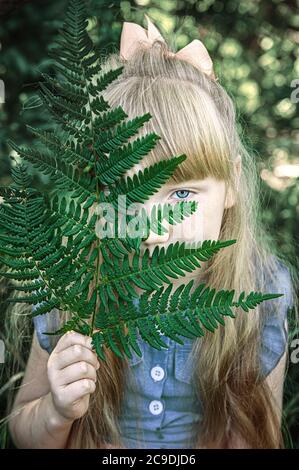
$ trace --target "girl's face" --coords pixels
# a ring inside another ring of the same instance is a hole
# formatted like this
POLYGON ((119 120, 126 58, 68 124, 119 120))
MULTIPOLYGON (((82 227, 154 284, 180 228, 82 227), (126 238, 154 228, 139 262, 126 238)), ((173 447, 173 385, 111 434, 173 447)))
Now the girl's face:
POLYGON ((166 183, 162 188, 143 204, 146 209, 149 217, 154 204, 168 204, 173 205, 180 201, 195 201, 198 203, 196 211, 190 216, 185 216, 183 221, 173 225, 163 221, 163 225, 169 232, 162 235, 157 234, 151 229, 148 238, 142 243, 143 253, 147 248, 151 257, 156 246, 167 248, 170 244, 178 242, 185 242, 186 247, 195 242, 200 242, 204 240, 217 240, 219 236, 224 208, 226 207, 225 200, 225 185, 224 181, 218 181, 211 177, 201 180, 191 180, 174 184, 166 183))
MULTIPOLYGON (((150 258, 156 247, 167 249, 168 246, 177 242, 185 242, 185 247, 192 247, 191 243, 206 240, 218 240, 221 227, 224 209, 233 205, 233 200, 231 195, 231 191, 226 192, 226 186, 224 181, 219 181, 212 177, 210 177, 200 180, 196 179, 182 182, 184 183, 166 183, 152 196, 141 205, 146 209, 150 221, 150 216, 153 205, 162 204, 174 204, 180 201, 195 201, 198 203, 197 208, 191 216, 185 216, 181 222, 173 225, 164 220, 162 224, 168 232, 160 235, 150 229, 148 238, 141 243, 141 256, 148 249, 150 258)), ((176 288, 178 285, 187 283, 194 278, 194 286, 198 285, 204 272, 204 267, 202 264, 200 268, 195 268, 191 273, 185 272, 184 276, 177 279, 170 278, 176 288)), ((132 178, 131 171, 127 173, 132 178)))

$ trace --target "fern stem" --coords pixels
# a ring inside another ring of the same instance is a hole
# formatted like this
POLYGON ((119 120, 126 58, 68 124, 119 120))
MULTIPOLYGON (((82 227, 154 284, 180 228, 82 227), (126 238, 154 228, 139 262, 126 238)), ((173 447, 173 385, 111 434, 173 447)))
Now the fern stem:
MULTIPOLYGON (((90 97, 89 88, 89 84, 88 79, 86 76, 84 67, 82 65, 84 79, 87 92, 89 109, 90 109, 90 120, 92 136, 92 152, 94 156, 94 163, 96 169, 97 155, 94 147, 95 141, 95 131, 93 123, 93 115, 90 97)), ((95 287, 97 295, 94 310, 92 315, 92 319, 90 329, 91 336, 93 335, 96 313, 98 297, 98 293, 99 277, 100 272, 99 245, 98 247, 98 254, 96 262, 96 276, 95 287)), ((100 191, 99 184, 99 180, 100 179, 96 178, 96 203, 98 206, 99 200, 100 191)), ((98 218, 98 213, 97 216, 98 218)))

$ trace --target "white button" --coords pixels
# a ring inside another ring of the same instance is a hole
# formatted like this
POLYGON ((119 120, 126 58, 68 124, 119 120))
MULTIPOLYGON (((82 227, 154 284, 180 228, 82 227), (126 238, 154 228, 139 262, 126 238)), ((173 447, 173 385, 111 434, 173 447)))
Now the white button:
POLYGON ((163 405, 160 401, 154 400, 150 402, 149 407, 150 412, 154 415, 157 415, 161 413, 163 409, 163 405))
POLYGON ((151 376, 155 381, 159 381, 163 379, 165 374, 165 373, 162 367, 158 366, 156 366, 151 369, 151 376))

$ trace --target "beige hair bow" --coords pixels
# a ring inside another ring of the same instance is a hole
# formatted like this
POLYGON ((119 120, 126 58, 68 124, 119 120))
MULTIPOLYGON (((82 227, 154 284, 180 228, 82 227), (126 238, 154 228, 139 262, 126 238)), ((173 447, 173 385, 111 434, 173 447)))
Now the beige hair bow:
MULTIPOLYGON (((146 30, 138 24, 130 22, 124 22, 121 35, 120 46, 120 54, 121 58, 128 60, 140 46, 146 47, 150 47, 155 39, 159 39, 165 43, 167 43, 157 28, 151 21, 147 15, 145 15, 148 23, 148 30, 146 30)), ((176 53, 169 51, 169 56, 184 60, 190 63, 201 71, 207 74, 212 80, 217 80, 213 70, 213 63, 207 50, 203 43, 199 40, 195 39, 176 53)))

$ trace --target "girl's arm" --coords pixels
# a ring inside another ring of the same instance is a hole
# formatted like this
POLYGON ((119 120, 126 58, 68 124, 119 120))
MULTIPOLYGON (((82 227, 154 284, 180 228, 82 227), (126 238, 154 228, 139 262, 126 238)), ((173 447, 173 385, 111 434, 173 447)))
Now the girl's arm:
POLYGON ((10 432, 13 440, 17 448, 31 448, 54 449, 65 448, 73 421, 62 417, 57 412, 53 404, 50 391, 48 394, 18 407, 16 411, 18 412, 17 416, 10 422, 10 432))

